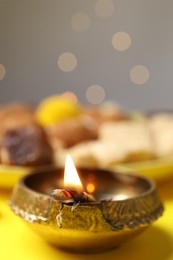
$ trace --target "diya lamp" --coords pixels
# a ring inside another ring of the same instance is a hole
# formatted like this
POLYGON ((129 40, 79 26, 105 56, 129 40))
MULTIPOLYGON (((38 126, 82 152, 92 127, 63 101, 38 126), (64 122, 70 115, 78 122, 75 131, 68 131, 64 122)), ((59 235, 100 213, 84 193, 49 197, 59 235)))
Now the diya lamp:
POLYGON ((114 248, 129 240, 139 234, 155 220, 162 215, 163 210, 163 206, 158 196, 155 184, 148 178, 128 172, 113 171, 95 168, 80 168, 76 169, 71 158, 67 155, 65 170, 55 167, 49 167, 38 170, 20 179, 14 188, 10 199, 9 204, 14 213, 23 218, 30 226, 34 230, 49 242, 63 249, 76 252, 99 252, 114 248))

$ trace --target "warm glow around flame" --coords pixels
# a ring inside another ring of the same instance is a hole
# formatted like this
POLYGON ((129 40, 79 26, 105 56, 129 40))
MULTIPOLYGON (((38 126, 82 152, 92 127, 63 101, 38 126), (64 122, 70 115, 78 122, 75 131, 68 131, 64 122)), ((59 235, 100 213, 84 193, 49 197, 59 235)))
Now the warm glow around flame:
POLYGON ((81 191, 83 191, 83 186, 80 179, 74 164, 72 159, 70 155, 68 154, 66 158, 65 168, 64 175, 64 187, 67 188, 73 189, 81 191))
POLYGON ((95 190, 95 185, 92 183, 88 183, 86 187, 87 192, 89 193, 93 193, 95 190))

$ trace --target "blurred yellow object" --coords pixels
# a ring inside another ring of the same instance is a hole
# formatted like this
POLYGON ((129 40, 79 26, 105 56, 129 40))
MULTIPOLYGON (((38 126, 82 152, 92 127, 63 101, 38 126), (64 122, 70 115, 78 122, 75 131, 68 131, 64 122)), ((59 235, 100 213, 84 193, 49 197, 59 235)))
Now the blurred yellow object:
MULTIPOLYGON (((156 181, 162 181, 167 179, 171 177, 172 176, 173 178, 173 158, 166 158, 162 159, 156 159, 154 160, 129 163, 125 163, 120 165, 115 165, 107 168, 114 169, 118 169, 122 171, 127 171, 127 169, 131 172, 135 172, 142 175, 149 177, 156 181)), ((25 167, 20 166, 0 165, 0 188, 12 188, 21 177, 30 172, 34 169, 33 168, 25 167)), ((40 167, 43 168, 44 166, 40 167)))
POLYGON ((80 106, 76 99, 71 95, 63 94, 59 95, 51 96, 43 100, 39 105, 36 111, 36 117, 39 122, 44 126, 50 125, 58 122, 59 121, 72 117, 78 116, 80 112, 80 106))
POLYGON ((31 171, 31 168, 28 167, 16 166, 0 165, 0 188, 11 188, 15 185, 18 180, 26 174, 31 171))
POLYGON ((152 160, 136 162, 130 163, 125 163, 114 167, 112 168, 117 168, 123 171, 123 170, 127 171, 128 168, 130 170, 128 171, 136 172, 143 175, 151 178, 158 181, 158 180, 162 180, 170 177, 173 176, 173 158, 169 157, 165 158, 155 159, 152 160))

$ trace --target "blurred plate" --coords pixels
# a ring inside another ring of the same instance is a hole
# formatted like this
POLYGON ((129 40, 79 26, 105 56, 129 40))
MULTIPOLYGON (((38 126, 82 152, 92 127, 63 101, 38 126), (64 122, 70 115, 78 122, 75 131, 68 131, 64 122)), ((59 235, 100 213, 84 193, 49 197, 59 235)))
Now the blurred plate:
POLYGON ((156 159, 147 161, 129 163, 125 163, 115 167, 123 171, 124 169, 124 171, 128 169, 131 171, 134 171, 138 173, 151 178, 155 180, 162 180, 166 178, 173 177, 173 158, 169 157, 169 158, 156 159))
POLYGON ((34 167, 13 166, 8 165, 4 165, 0 164, 0 189, 9 189, 13 188, 19 179, 27 174, 32 172, 36 170, 41 170, 42 172, 43 168, 45 171, 46 169, 51 167, 55 167, 55 165, 45 165, 34 167))
POLYGON ((16 183, 19 179, 20 178, 26 174, 31 171, 31 168, 27 167, 11 166, 4 165, 0 165, 0 188, 12 188, 16 183))
MULTIPOLYGON (((172 158, 167 158, 158 159, 142 162, 125 163, 123 164, 110 167, 113 170, 117 169, 123 171, 133 171, 156 180, 156 181, 163 180, 172 176, 173 178, 173 156, 172 158)), ((33 168, 16 166, 12 166, 0 165, 0 188, 3 188, 8 189, 13 187, 19 179, 25 175, 33 170, 33 168)), ((42 168, 47 166, 43 166, 39 168, 42 168)))

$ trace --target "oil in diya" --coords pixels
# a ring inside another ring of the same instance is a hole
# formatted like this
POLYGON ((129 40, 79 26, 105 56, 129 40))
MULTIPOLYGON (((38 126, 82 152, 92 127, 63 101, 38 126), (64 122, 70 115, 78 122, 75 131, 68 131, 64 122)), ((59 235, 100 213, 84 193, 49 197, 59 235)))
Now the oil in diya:
POLYGON ((55 245, 59 248, 76 252, 85 252, 83 253, 99 252, 114 248, 129 240, 139 234, 162 214, 163 210, 163 206, 157 193, 155 183, 146 177, 136 174, 117 170, 113 171, 95 168, 78 168, 79 178, 74 165, 69 155, 66 160, 65 173, 64 175, 64 169, 55 167, 48 167, 36 170, 22 178, 13 189, 9 204, 14 213, 26 221, 31 228, 49 242, 55 245), (69 174, 72 180, 65 177, 69 174))

